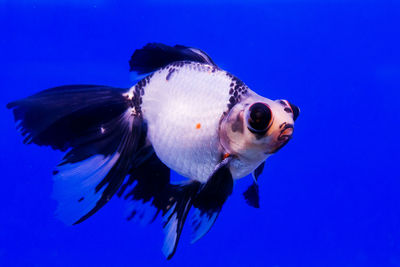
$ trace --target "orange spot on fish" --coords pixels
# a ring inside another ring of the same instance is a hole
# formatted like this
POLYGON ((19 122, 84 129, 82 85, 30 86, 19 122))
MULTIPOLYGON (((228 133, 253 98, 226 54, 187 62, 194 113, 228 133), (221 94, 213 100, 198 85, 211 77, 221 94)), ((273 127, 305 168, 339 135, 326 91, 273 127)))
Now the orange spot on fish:
POLYGON ((229 157, 231 155, 229 153, 225 153, 223 156, 223 160, 229 157))
POLYGON ((199 123, 196 124, 196 129, 200 129, 201 128, 201 124, 199 123))

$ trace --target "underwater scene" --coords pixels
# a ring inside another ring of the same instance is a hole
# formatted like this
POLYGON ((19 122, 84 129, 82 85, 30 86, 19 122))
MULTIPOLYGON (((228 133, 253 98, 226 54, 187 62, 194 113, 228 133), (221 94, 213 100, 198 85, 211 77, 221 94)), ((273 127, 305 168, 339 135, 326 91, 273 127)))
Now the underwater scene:
POLYGON ((400 266, 400 142, 397 136, 400 129, 400 1, 388 0, 278 0, 220 1, 148 0, 144 1, 72 0, 0 0, 0 102, 1 136, 0 168, 0 266, 261 266, 265 267, 400 266))

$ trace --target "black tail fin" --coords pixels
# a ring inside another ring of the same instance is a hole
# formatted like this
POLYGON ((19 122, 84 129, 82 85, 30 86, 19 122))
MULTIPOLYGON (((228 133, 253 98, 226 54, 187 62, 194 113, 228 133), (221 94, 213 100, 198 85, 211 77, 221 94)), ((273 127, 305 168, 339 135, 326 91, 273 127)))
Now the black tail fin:
POLYGON ((21 132, 24 138, 24 143, 34 143, 40 145, 50 146, 55 149, 67 152, 62 161, 54 172, 54 196, 59 201, 58 212, 61 219, 67 223, 78 223, 86 219, 102 207, 113 195, 117 191, 131 167, 132 158, 137 149, 142 133, 142 122, 141 113, 133 116, 130 110, 132 100, 128 99, 122 94, 128 90, 103 86, 87 85, 74 85, 58 87, 46 90, 27 98, 10 103, 6 106, 13 110, 17 127, 21 132))
POLYGON ((148 43, 147 45, 140 49, 135 50, 129 62, 130 66, 130 71, 136 72, 138 76, 152 72, 173 62, 180 61, 193 61, 203 63, 205 63, 216 66, 212 59, 203 51, 199 49, 195 48, 188 47, 180 45, 170 46, 159 43, 148 43))
POLYGON ((128 89, 122 89, 102 86, 88 85, 74 85, 70 86, 62 86, 45 90, 27 98, 12 102, 7 105, 7 108, 12 109, 17 123, 17 129, 21 131, 25 144, 34 143, 40 145, 46 145, 56 149, 64 151, 71 147, 76 146, 91 140, 85 139, 96 139, 100 133, 98 127, 105 122, 108 122, 124 113, 129 106, 126 98, 121 94, 128 89))

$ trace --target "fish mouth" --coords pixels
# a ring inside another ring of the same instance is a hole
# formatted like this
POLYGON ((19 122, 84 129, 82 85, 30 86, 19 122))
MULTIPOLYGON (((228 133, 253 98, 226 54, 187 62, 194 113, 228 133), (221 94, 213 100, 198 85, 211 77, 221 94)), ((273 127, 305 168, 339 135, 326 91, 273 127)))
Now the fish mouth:
POLYGON ((281 142, 285 142, 285 145, 292 137, 292 136, 294 129, 293 125, 291 124, 284 123, 281 127, 282 128, 280 133, 277 139, 277 140, 281 142))
POLYGON ((292 139, 292 135, 294 130, 294 128, 292 124, 282 123, 284 124, 280 125, 281 130, 279 135, 277 139, 278 143, 276 148, 275 148, 271 151, 265 152, 265 154, 272 154, 277 152, 282 148, 292 139))

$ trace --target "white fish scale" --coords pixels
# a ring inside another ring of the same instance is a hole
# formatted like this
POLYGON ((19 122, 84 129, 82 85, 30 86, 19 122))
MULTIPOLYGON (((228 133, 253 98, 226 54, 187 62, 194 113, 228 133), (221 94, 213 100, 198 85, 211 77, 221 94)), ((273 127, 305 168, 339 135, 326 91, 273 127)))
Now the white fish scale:
POLYGON ((152 144, 157 155, 167 166, 185 177, 203 182, 207 180, 220 160, 221 155, 218 132, 219 124, 223 112, 227 110, 227 106, 230 97, 229 92, 231 80, 224 71, 218 70, 211 72, 212 66, 196 63, 187 63, 180 67, 171 67, 176 69, 167 81, 166 77, 169 72, 168 68, 155 72, 144 90, 142 109, 144 118, 148 124, 148 138, 152 144))

